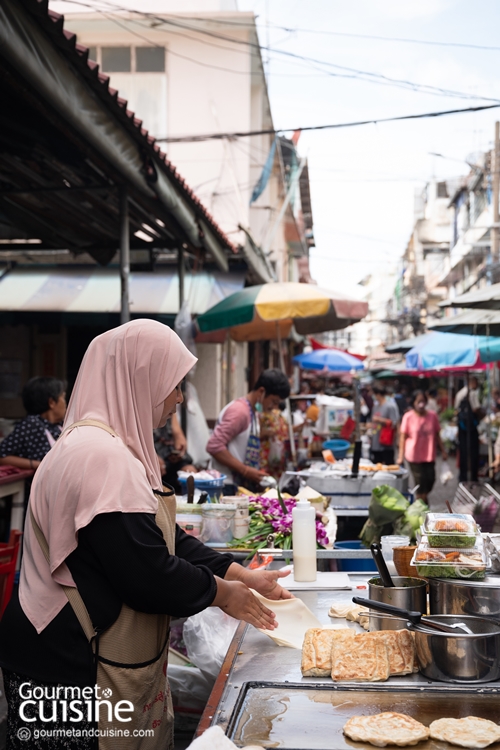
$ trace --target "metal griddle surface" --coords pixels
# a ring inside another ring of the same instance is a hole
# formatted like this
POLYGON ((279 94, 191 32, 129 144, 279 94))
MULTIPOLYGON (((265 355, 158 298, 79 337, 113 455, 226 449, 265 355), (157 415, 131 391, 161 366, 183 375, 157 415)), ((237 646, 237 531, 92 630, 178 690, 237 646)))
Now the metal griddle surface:
MULTIPOLYGON (((369 715, 387 711, 392 711, 408 715, 427 726, 434 720, 445 717, 460 718, 471 715, 498 722, 499 714, 499 695, 497 689, 485 687, 481 692, 437 688, 428 686, 417 688, 408 687, 395 691, 393 686, 359 687, 343 685, 334 686, 330 685, 287 684, 267 682, 248 682, 243 685, 229 722, 227 734, 237 746, 260 745, 265 748, 282 748, 286 750, 338 750, 349 748, 360 750, 373 750, 374 745, 350 740, 343 735, 343 727, 349 718, 355 715, 369 715)), ((452 750, 457 747, 444 742, 430 740, 418 743, 417 750, 452 750)), ((490 750, 500 750, 500 742, 489 746, 490 750)))

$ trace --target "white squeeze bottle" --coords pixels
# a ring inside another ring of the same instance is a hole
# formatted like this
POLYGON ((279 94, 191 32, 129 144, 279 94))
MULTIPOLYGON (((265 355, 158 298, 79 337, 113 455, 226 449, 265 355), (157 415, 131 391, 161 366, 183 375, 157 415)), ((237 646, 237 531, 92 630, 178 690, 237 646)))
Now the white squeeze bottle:
POLYGON ((317 577, 316 542, 316 515, 315 510, 311 503, 305 499, 301 499, 292 510, 293 563, 294 569, 293 571, 294 579, 299 582, 306 582, 315 581, 317 577))

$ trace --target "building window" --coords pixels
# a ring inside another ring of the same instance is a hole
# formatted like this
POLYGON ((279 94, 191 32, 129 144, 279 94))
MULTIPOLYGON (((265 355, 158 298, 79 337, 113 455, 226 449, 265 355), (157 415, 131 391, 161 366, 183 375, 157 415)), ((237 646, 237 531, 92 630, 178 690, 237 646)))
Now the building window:
POLYGON ((130 47, 101 47, 102 63, 101 67, 104 72, 131 72, 131 51, 130 47))
POLYGON ((165 47, 151 47, 135 47, 136 57, 136 72, 165 72, 165 47))
POLYGON ((95 62, 97 62, 97 47, 89 47, 89 51, 88 58, 89 59, 95 62))
POLYGON ((437 197, 440 198, 445 198, 449 197, 446 182, 438 182, 437 185, 437 197))

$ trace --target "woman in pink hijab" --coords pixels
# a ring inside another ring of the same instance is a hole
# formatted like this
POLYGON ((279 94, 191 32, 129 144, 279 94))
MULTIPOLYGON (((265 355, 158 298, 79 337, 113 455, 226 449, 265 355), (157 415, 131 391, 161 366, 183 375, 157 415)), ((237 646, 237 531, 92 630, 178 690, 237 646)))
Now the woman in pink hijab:
POLYGON ((8 705, 8 748, 103 750, 169 750, 173 745, 173 715, 166 673, 170 616, 190 616, 212 605, 259 628, 274 629, 276 616, 252 594, 250 587, 271 600, 291 597, 276 581, 285 574, 276 571, 250 572, 235 563, 231 555, 216 553, 175 525, 175 497, 170 489, 162 488, 160 470, 154 448, 153 429, 165 424, 182 400, 180 383, 197 361, 171 329, 155 321, 137 320, 97 336, 90 345, 83 360, 69 404, 62 435, 41 464, 34 479, 26 521, 19 593, 14 595, 0 624, 0 657, 8 705))

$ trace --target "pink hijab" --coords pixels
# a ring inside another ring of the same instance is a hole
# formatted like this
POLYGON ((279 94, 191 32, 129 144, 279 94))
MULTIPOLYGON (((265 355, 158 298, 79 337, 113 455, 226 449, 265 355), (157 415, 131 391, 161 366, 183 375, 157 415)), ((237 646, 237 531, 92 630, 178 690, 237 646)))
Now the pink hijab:
POLYGON ((157 501, 152 490, 161 488, 161 474, 154 446, 153 431, 160 423, 164 401, 195 364, 196 359, 169 327, 151 320, 135 320, 96 337, 91 343, 83 359, 69 404, 64 427, 84 419, 94 419, 109 425, 117 434, 117 438, 95 426, 82 426, 64 433, 44 459, 35 475, 30 496, 30 506, 49 544, 50 570, 34 533, 28 513, 25 524, 24 548, 19 592, 21 607, 38 632, 42 631, 68 602, 60 584, 75 586, 65 560, 78 546, 78 530, 88 525, 97 514, 115 511, 157 513, 157 501))

